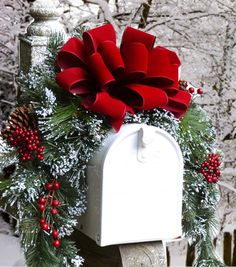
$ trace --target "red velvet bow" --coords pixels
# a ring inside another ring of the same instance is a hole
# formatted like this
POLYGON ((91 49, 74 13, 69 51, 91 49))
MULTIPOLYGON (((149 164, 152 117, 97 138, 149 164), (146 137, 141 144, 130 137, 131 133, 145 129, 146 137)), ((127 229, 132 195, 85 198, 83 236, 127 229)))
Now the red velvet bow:
POLYGON ((75 37, 71 38, 62 48, 58 55, 57 59, 58 65, 63 69, 56 77, 58 84, 65 89, 72 93, 83 96, 83 106, 91 111, 109 116, 113 127, 117 132, 120 128, 127 112, 133 113, 138 110, 147 110, 159 107, 170 111, 178 118, 182 117, 187 110, 191 97, 189 93, 178 89, 178 69, 180 65, 180 61, 175 53, 163 47, 158 46, 153 48, 155 40, 154 36, 133 28, 127 27, 123 34, 122 41, 120 50, 116 45, 116 35, 112 25, 108 24, 85 32, 83 33, 83 41, 75 37))

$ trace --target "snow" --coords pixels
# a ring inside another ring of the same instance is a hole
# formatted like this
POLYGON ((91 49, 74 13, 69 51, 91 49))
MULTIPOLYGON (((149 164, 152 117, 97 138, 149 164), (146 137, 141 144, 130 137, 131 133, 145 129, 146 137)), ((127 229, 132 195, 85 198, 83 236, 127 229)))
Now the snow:
POLYGON ((3 220, 1 216, 0 217, 0 266, 3 267, 16 267, 14 266, 26 267, 25 262, 24 256, 20 246, 19 238, 13 236, 10 227, 10 225, 3 220))

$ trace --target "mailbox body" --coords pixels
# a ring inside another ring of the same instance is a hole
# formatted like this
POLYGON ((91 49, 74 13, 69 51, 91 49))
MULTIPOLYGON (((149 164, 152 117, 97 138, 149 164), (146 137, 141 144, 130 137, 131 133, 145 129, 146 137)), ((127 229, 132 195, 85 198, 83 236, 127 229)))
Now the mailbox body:
POLYGON ((87 196, 87 210, 85 214, 79 218, 79 226, 81 231, 96 241, 98 245, 103 246, 109 245, 173 239, 181 236, 182 232, 181 220, 182 214, 183 161, 182 155, 179 147, 175 140, 165 131, 155 127, 142 124, 128 124, 122 126, 121 130, 117 133, 112 133, 107 137, 102 146, 90 161, 88 165, 87 172, 88 189, 87 196))

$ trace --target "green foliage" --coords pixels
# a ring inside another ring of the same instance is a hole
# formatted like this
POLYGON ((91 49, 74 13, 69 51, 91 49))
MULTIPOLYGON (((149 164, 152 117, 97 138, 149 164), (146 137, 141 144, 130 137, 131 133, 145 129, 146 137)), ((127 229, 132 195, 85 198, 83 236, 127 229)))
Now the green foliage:
POLYGON ((45 139, 52 140, 56 140, 60 138, 65 137, 72 136, 75 131, 75 129, 73 123, 73 118, 76 118, 77 108, 75 104, 71 103, 66 106, 57 105, 57 106, 51 115, 52 116, 39 117, 38 124, 39 124, 39 128, 45 139))
POLYGON ((208 154, 214 150, 216 139, 215 131, 211 121, 205 112, 198 106, 194 103, 191 103, 186 114, 180 123, 180 129, 179 142, 181 146, 182 150, 184 154, 186 167, 194 168, 198 171, 199 167, 203 161, 203 160, 207 158, 208 154))
POLYGON ((63 45, 65 41, 65 36, 62 34, 54 33, 53 32, 49 38, 47 49, 45 57, 45 64, 56 73, 60 71, 60 69, 57 64, 55 60, 56 56, 63 45))
POLYGON ((73 32, 72 33, 73 36, 78 38, 81 39, 82 39, 83 32, 89 30, 88 28, 82 25, 78 25, 80 26, 75 27, 73 32))
POLYGON ((56 254, 58 258, 60 261, 60 267, 69 267, 74 265, 74 261, 76 258, 78 263, 78 261, 82 263, 83 263, 83 259, 81 257, 77 256, 77 249, 73 241, 71 241, 67 239, 63 239, 60 246, 57 250, 56 254))
POLYGON ((52 238, 44 233, 43 231, 39 231, 34 241, 34 243, 30 244, 29 243, 29 248, 25 251, 26 261, 28 267, 51 267, 60 266, 60 261, 55 252, 56 249, 51 246, 52 240, 52 238))
POLYGON ((31 218, 29 219, 25 219, 22 221, 20 229, 21 233, 21 242, 23 247, 25 251, 27 266, 32 267, 53 267, 57 266, 64 267, 68 267, 73 266, 72 263, 73 259, 76 258, 77 253, 77 249, 75 246, 74 242, 67 239, 62 239, 61 242, 60 247, 56 249, 52 245, 53 241, 52 237, 41 230, 39 226, 38 217, 31 218))
POLYGON ((0 171, 4 169, 6 167, 10 165, 14 164, 18 162, 18 157, 17 152, 14 148, 10 147, 4 139, 0 135, 0 171))
POLYGON ((9 180, 0 180, 0 192, 3 191, 4 191, 8 188, 11 183, 11 181, 9 180))
POLYGON ((198 243, 197 250, 198 251, 197 256, 194 262, 193 267, 223 267, 225 266, 221 261, 219 257, 215 254, 213 245, 211 240, 204 240, 198 243))
POLYGON ((203 161, 207 159, 209 153, 214 153, 216 138, 214 127, 204 111, 192 102, 187 113, 180 123, 180 132, 178 141, 181 146, 185 161, 184 189, 183 196, 183 230, 190 243, 196 246, 198 255, 194 265, 196 267, 210 266, 214 267, 219 266, 224 266, 215 255, 212 241, 215 236, 217 228, 217 221, 215 217, 215 213, 219 200, 219 192, 217 184, 209 184, 200 172, 200 167, 203 161))

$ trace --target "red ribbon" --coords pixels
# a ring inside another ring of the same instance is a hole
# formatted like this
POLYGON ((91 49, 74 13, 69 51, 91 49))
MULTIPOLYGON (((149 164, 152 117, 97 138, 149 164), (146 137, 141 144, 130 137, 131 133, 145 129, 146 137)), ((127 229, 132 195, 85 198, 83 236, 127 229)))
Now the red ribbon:
POLYGON ((103 26, 84 32, 83 36, 83 40, 73 37, 63 46, 58 55, 57 60, 58 65, 62 68, 61 72, 57 74, 56 80, 59 85, 68 91, 75 94, 81 95, 83 99, 82 103, 85 108, 97 113, 103 114, 110 117, 113 128, 118 132, 127 112, 132 113, 138 110, 147 110, 159 107, 170 111, 178 118, 182 117, 187 110, 190 102, 191 96, 188 92, 179 90, 178 81, 178 69, 180 65, 179 59, 175 53, 163 47, 158 46, 153 48, 155 40, 155 36, 149 34, 133 28, 127 27, 123 34, 122 41, 120 50, 116 45, 116 35, 112 24, 108 24, 103 26))

